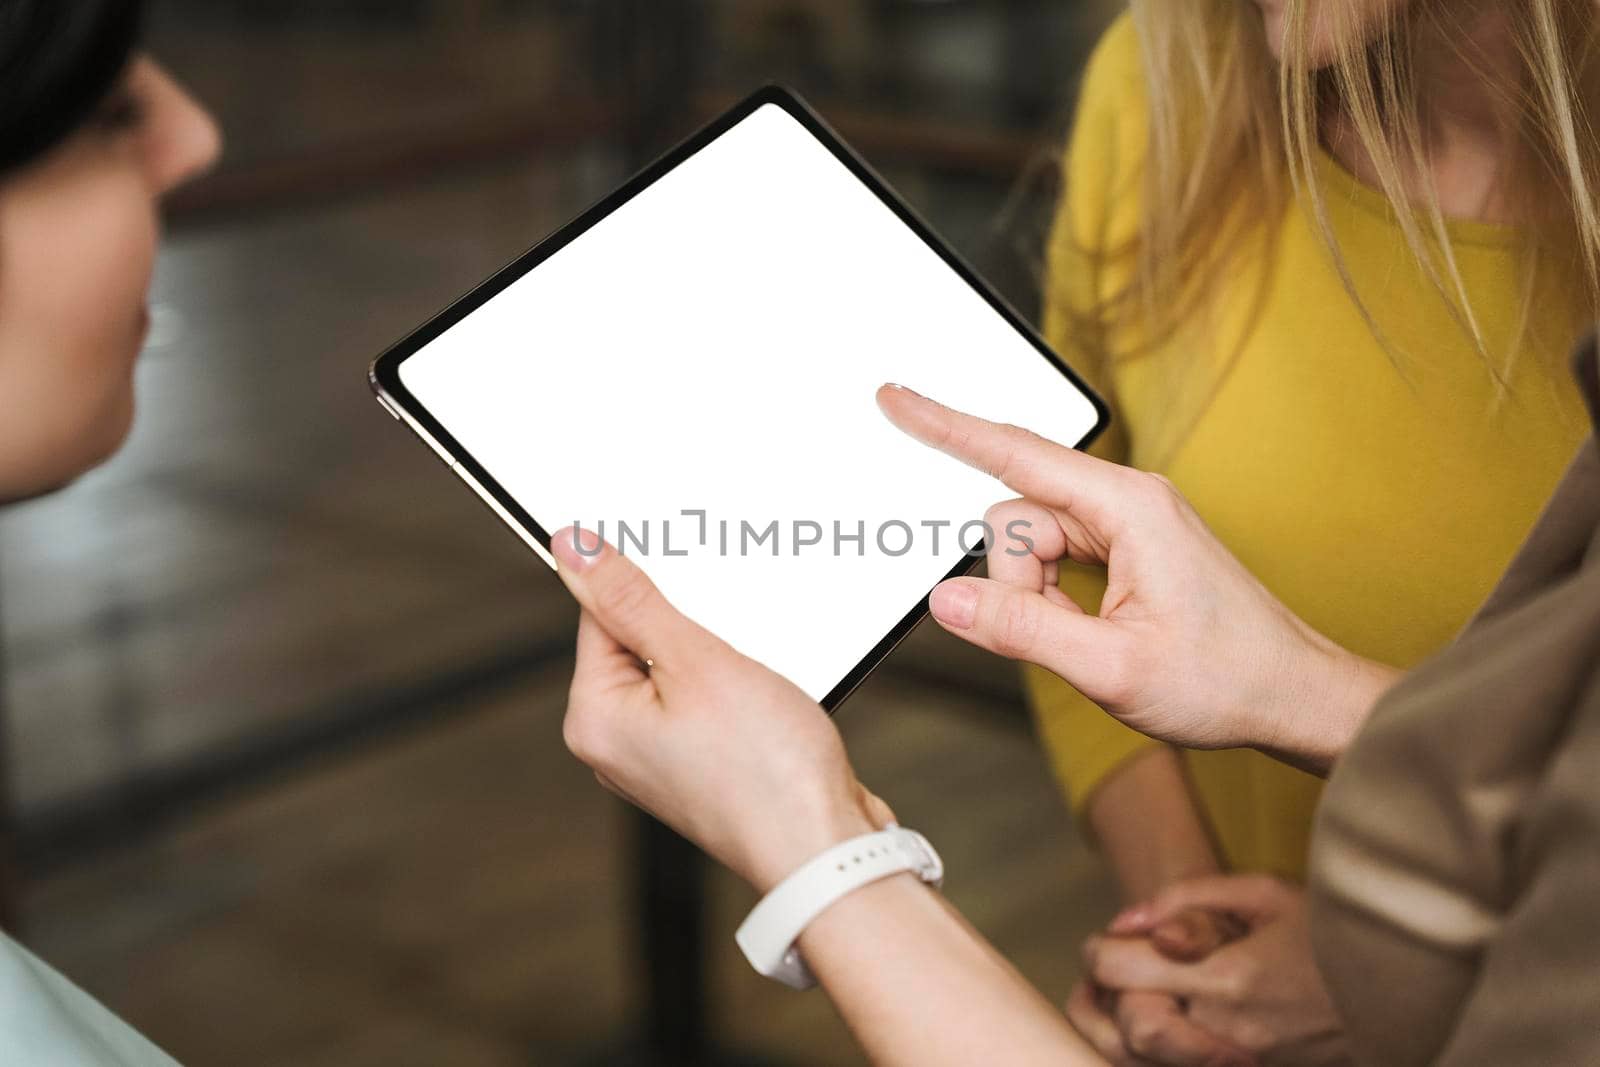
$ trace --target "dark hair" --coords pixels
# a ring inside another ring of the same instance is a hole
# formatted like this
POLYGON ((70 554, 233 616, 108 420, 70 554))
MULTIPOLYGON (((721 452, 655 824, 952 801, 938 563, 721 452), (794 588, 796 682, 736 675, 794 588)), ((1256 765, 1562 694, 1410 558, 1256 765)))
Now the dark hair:
POLYGON ((0 172, 10 171, 42 156, 77 129, 113 89, 128 63, 138 40, 144 5, 140 0, 0 0, 0 172))

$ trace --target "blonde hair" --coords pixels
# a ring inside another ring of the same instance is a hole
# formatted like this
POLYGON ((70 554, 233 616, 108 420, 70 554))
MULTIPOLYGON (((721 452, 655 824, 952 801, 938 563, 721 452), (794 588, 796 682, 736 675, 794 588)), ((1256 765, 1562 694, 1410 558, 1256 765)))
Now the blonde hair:
MULTIPOLYGON (((1347 289, 1379 341, 1389 348, 1382 324, 1373 318, 1339 249, 1315 165, 1330 107, 1336 107, 1388 200, 1405 245, 1499 381, 1516 352, 1492 352, 1464 285, 1429 166, 1423 90, 1417 77, 1418 42, 1445 43, 1467 68, 1479 74, 1501 111, 1509 166, 1504 178, 1520 236, 1525 307, 1554 283, 1573 295, 1573 334, 1600 316, 1600 151, 1589 114, 1600 87, 1596 48, 1600 6, 1595 0, 1497 0, 1519 60, 1515 76, 1497 73, 1472 40, 1464 0, 1413 0, 1382 19, 1374 32, 1338 15, 1349 8, 1329 0, 1286 0, 1284 59, 1274 62, 1258 7, 1247 0, 1131 0, 1148 89, 1150 125, 1140 225, 1135 239, 1119 248, 1094 250, 1098 259, 1124 261, 1123 287, 1103 295, 1088 325, 1102 336, 1134 321, 1147 341, 1168 335, 1203 308, 1218 278, 1228 277, 1253 244, 1270 249, 1275 221, 1298 198, 1308 206, 1347 289), (1308 57, 1314 17, 1328 15, 1334 54, 1315 68, 1308 57)), ((1527 318, 1512 349, 1521 348, 1527 318)))

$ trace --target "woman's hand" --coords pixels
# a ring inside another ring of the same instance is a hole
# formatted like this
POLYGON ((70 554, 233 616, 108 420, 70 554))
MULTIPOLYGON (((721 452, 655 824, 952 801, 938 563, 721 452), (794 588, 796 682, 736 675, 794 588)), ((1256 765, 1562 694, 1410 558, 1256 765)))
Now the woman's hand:
MULTIPOLYGON (((1092 984, 1121 996, 1159 994, 1182 999, 1183 1012, 1116 1018, 1118 1034, 1152 1061, 1179 1067, 1217 1062, 1218 1049, 1238 1049, 1246 1058, 1221 1062, 1309 1065, 1331 1065, 1349 1062, 1343 1028, 1312 957, 1303 890, 1266 876, 1233 876, 1193 880, 1170 887, 1149 903, 1126 910, 1113 921, 1106 935, 1091 938, 1085 950, 1092 984), (1175 920, 1198 911, 1210 913, 1243 931, 1210 946, 1185 934, 1175 920), (1216 1042, 1216 1049, 1206 1049, 1204 1035, 1216 1042)), ((1085 1013, 1080 1005, 1073 1018, 1082 1030, 1085 1013)))
POLYGON ((1000 535, 989 548, 989 579, 965 578, 944 582, 932 593, 931 609, 942 626, 982 648, 1049 668, 1134 729, 1169 742, 1194 748, 1258 747, 1308 768, 1326 771, 1395 672, 1358 658, 1319 635, 1281 604, 1219 543, 1180 494, 1163 478, 1099 460, 1013 426, 999 425, 951 410, 901 387, 885 386, 877 394, 881 409, 903 432, 991 475, 1024 496, 989 511, 991 530, 1025 530, 1031 545, 1000 535), (1098 616, 1087 614, 1056 587, 1058 562, 1064 559, 1108 568, 1108 585, 1098 616))
POLYGON ((816 854, 845 839, 884 828, 893 815, 857 782, 836 728, 820 707, 790 682, 738 652, 676 611, 636 565, 601 543, 592 532, 568 528, 551 538, 559 575, 581 605, 576 664, 564 729, 565 741, 576 756, 594 770, 601 784, 660 818, 764 893, 816 854))
MULTIPOLYGON (((1250 1052, 1200 1027, 1188 1015, 1185 999, 1168 991, 1133 989, 1120 991, 1103 987, 1087 976, 1074 988, 1065 1005, 1065 1012, 1077 1031, 1110 1063, 1119 1067, 1146 1067, 1157 1064, 1169 1067, 1253 1067, 1257 1060, 1250 1052)), ((1241 926, 1232 917, 1196 908, 1175 915, 1150 929, 1148 939, 1167 959, 1192 962, 1202 960, 1243 933, 1241 926)))

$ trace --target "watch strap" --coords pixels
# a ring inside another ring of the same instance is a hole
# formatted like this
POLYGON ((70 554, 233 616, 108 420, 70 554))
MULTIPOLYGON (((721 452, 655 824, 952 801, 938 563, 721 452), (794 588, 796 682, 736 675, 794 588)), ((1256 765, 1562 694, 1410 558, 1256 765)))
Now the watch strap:
POLYGON ((756 971, 801 991, 817 984, 794 944, 805 928, 830 905, 856 889, 889 876, 908 871, 916 873, 922 881, 936 886, 942 883, 943 865, 939 856, 922 834, 893 825, 886 830, 857 837, 833 846, 800 867, 761 900, 737 930, 736 941, 756 971))

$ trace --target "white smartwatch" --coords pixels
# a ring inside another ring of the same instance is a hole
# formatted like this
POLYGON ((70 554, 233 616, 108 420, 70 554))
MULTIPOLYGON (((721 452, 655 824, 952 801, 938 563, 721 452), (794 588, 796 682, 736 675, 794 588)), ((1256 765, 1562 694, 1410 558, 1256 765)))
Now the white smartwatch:
POLYGON ((806 927, 831 904, 859 887, 908 870, 933 887, 943 884, 943 862, 928 841, 920 834, 891 824, 888 829, 854 838, 832 847, 806 863, 771 891, 754 908, 735 934, 737 943, 756 971, 800 991, 817 984, 794 944, 806 927))

